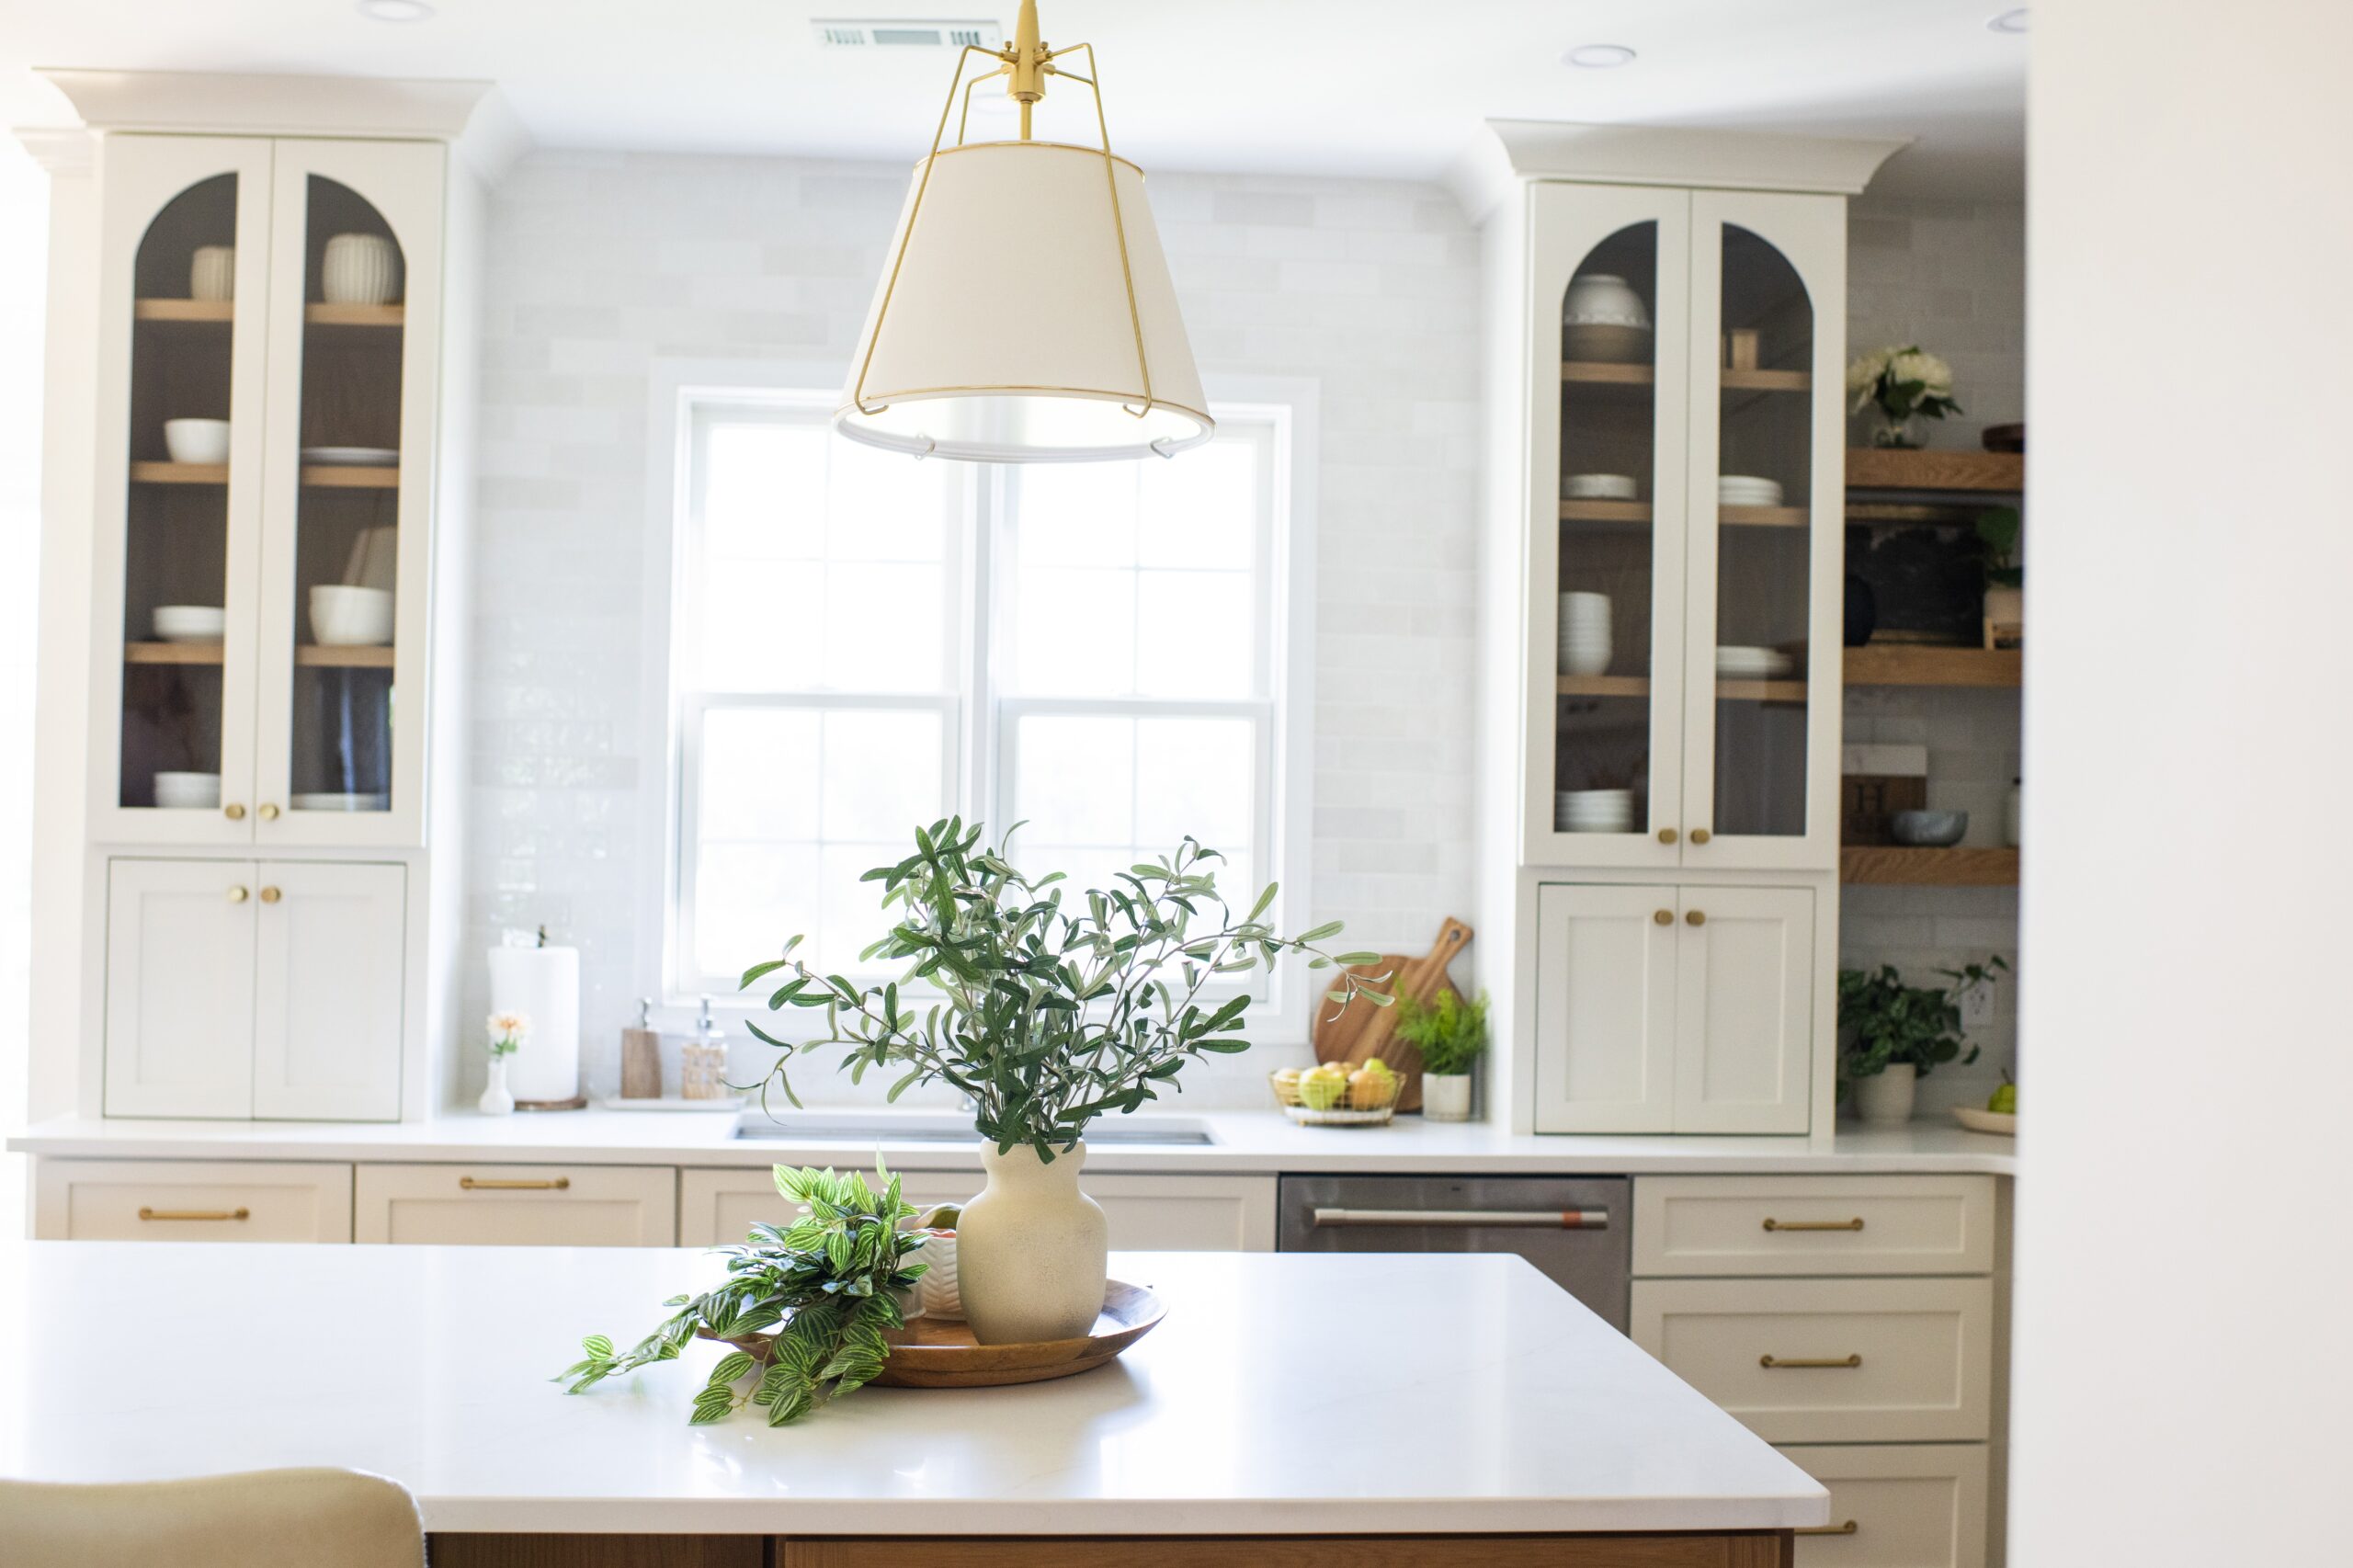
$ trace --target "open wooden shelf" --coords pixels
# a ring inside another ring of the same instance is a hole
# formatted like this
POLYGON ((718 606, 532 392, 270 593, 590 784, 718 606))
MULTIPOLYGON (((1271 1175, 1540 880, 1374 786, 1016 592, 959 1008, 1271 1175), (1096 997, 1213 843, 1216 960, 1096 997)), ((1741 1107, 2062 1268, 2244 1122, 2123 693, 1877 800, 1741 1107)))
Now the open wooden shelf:
POLYGON ((2023 454, 1925 449, 1850 449, 1847 455, 1847 483, 1849 489, 1964 491, 1988 493, 2022 493, 2025 464, 2023 454))
POLYGON ((130 477, 134 483, 196 484, 222 485, 227 483, 229 467, 225 464, 192 464, 165 461, 135 461, 131 464, 130 477))
POLYGON ((2017 848, 1928 847, 1889 846, 1853 846, 1841 848, 1841 882, 1851 884, 1938 886, 2015 886, 2018 881, 2019 852, 2017 848))
POLYGON ((1850 524, 1894 527, 1934 527, 1973 528, 1976 518, 1985 508, 1984 502, 1971 501, 1922 504, 1863 502, 1847 504, 1844 518, 1850 524))
POLYGON ((2018 687, 2021 684, 2022 651, 2015 649, 1997 650, 1919 644, 1882 643, 1844 649, 1844 676, 1847 686, 2018 687))
MULTIPOLYGON (((228 324, 233 320, 234 301, 162 298, 135 300, 133 314, 136 321, 186 324, 228 324)), ((308 303, 304 308, 304 321, 310 325, 390 328, 404 325, 404 306, 401 304, 308 303)))
MULTIPOLYGON (((186 643, 150 642, 126 643, 124 655, 126 664, 165 665, 220 665, 225 661, 222 643, 186 643)), ((310 667, 390 668, 394 666, 396 650, 390 646, 363 646, 303 644, 296 647, 296 665, 310 667)))
POLYGON ((398 488, 400 472, 398 467, 361 466, 304 466, 301 472, 301 482, 304 486, 319 488, 392 489, 398 488))

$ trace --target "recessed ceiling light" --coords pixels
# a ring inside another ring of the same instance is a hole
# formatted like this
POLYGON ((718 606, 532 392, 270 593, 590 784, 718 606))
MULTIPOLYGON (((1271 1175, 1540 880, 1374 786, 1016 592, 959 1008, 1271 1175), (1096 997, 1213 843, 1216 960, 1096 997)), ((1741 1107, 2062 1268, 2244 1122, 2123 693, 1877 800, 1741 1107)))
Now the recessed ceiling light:
POLYGON ((355 9, 363 16, 375 20, 391 23, 411 23, 428 19, 435 15, 435 7, 424 0, 356 0, 355 9))
POLYGON ((1989 29, 1999 33, 2022 34, 2029 32, 2029 10, 2024 6, 2001 13, 1990 18, 1986 25, 1989 29))
POLYGON ((1593 44, 1572 49, 1563 58, 1564 63, 1582 68, 1608 69, 1626 65, 1636 59, 1636 51, 1628 47, 1613 44, 1593 44))

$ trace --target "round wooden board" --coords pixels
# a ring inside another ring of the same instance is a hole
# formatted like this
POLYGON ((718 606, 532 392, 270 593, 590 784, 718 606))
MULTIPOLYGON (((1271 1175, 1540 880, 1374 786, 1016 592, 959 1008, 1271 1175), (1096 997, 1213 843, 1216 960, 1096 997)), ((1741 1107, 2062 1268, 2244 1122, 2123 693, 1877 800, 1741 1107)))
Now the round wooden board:
MULTIPOLYGON (((917 1388, 968 1388, 1015 1385, 1074 1376, 1108 1362, 1157 1324, 1165 1314, 1165 1304, 1149 1288, 1108 1280, 1103 1310, 1086 1335, 1030 1344, 979 1345, 966 1322, 926 1317, 916 1319, 892 1335, 893 1346, 882 1370, 870 1386, 917 1388)), ((766 1362, 767 1335, 746 1335, 732 1342, 766 1362)))

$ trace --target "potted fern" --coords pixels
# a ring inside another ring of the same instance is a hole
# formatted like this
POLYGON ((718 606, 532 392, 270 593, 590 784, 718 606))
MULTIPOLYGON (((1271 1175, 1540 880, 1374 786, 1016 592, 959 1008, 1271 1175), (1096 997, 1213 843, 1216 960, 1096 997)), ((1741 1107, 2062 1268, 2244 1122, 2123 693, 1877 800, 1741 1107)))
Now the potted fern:
POLYGON ((1417 1048, 1422 1061, 1422 1109, 1428 1120, 1464 1121, 1471 1119, 1472 1068, 1486 1047, 1488 998, 1483 991, 1474 1002, 1467 1003, 1449 986, 1440 991, 1434 1001, 1425 1005, 1408 994, 1398 997, 1394 1035, 1417 1048))
POLYGON ((1107 1233, 1102 1210, 1079 1189, 1086 1126, 1102 1115, 1131 1112, 1155 1098, 1204 1054, 1243 1052, 1248 994, 1204 995, 1288 953, 1339 974, 1330 999, 1342 1004, 1360 991, 1382 1006, 1389 1000, 1347 971, 1377 955, 1325 952, 1316 945, 1342 929, 1335 922, 1287 938, 1263 919, 1278 891, 1271 883, 1238 919, 1215 886, 1216 852, 1188 837, 1173 854, 1115 875, 1109 887, 1072 893, 1058 874, 1031 879, 983 840, 983 828, 953 817, 916 830, 915 854, 866 873, 900 920, 861 956, 905 966, 900 978, 874 986, 817 972, 794 956, 796 935, 779 958, 747 971, 745 986, 777 976, 767 1007, 811 1017, 816 1028, 796 1039, 754 1025, 750 1031, 778 1053, 759 1085, 764 1100, 771 1084, 797 1105, 786 1071, 792 1057, 825 1046, 846 1047, 840 1064, 857 1081, 870 1068, 896 1072, 891 1098, 919 1084, 945 1082, 972 1100, 987 1186, 963 1210, 958 1224, 957 1278, 968 1323, 982 1344, 1029 1342, 1083 1335, 1104 1303, 1107 1233))

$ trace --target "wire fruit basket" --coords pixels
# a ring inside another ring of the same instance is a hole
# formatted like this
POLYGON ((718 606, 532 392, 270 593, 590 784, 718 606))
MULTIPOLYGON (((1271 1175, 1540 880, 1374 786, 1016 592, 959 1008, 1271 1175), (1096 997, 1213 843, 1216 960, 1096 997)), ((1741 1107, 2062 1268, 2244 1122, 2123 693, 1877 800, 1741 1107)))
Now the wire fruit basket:
POLYGON ((1303 1083, 1308 1075, 1294 1068, 1269 1074, 1270 1085, 1279 1104, 1297 1125, 1311 1126, 1358 1127, 1385 1125, 1392 1119, 1404 1081, 1393 1074, 1376 1074, 1361 1068, 1336 1088, 1303 1083))

